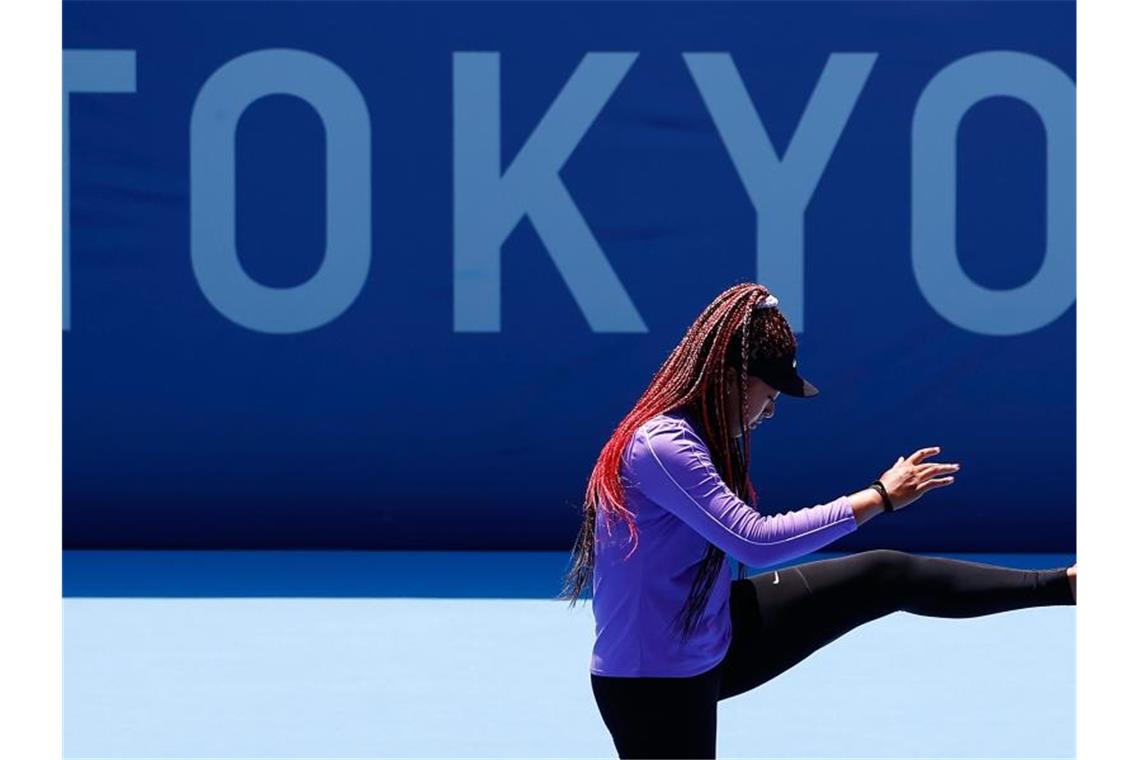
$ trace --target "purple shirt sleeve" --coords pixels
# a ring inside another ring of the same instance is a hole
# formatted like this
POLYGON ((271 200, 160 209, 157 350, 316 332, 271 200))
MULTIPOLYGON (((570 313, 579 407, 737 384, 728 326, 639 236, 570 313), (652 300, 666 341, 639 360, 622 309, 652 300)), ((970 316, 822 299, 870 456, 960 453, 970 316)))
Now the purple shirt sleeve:
POLYGON ((775 515, 763 515, 735 495, 717 472, 705 443, 686 424, 670 422, 639 430, 631 464, 634 481, 642 493, 666 510, 674 514, 711 543, 748 566, 759 567, 776 564, 810 553, 855 530, 857 524, 850 501, 845 495, 827 503, 775 515))

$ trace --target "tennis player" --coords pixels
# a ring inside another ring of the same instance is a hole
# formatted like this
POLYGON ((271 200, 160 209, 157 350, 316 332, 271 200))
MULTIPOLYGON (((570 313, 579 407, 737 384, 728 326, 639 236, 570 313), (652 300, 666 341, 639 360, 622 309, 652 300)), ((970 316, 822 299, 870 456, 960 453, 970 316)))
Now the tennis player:
POLYGON ((977 617, 1021 608, 1076 604, 1076 567, 1028 570, 887 550, 871 550, 746 576, 746 568, 776 566, 821 549, 881 514, 901 511, 931 491, 952 485, 960 465, 936 460, 940 447, 929 446, 900 457, 875 480, 825 503, 779 514, 760 514, 749 475, 749 432, 773 416, 783 397, 809 398, 819 391, 798 373, 795 337, 774 296, 763 285, 742 282, 722 292, 700 314, 601 451, 587 487, 582 524, 561 598, 574 602, 591 582, 596 637, 589 665, 594 698, 620 758, 715 758, 718 702, 760 686, 855 627, 897 611, 944 618, 977 617), (726 555, 738 561, 738 578, 731 578, 726 555))

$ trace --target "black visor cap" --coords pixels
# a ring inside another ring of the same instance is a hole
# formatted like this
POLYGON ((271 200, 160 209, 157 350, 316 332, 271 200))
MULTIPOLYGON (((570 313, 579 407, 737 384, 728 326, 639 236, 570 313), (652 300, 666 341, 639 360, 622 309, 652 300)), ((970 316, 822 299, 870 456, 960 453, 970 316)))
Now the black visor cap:
POLYGON ((817 388, 798 374, 796 367, 796 359, 793 353, 780 358, 751 361, 747 373, 759 378, 775 389, 786 395, 803 398, 815 396, 819 393, 817 388))

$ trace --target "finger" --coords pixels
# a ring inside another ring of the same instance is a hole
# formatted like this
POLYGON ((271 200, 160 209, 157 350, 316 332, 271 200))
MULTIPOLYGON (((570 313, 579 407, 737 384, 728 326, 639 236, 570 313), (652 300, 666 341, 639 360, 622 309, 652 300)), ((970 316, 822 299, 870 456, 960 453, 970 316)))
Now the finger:
POLYGON ((939 463, 927 462, 917 467, 916 472, 923 478, 935 475, 956 472, 960 469, 960 465, 956 463, 939 463))
POLYGON ((931 447, 920 449, 912 454, 908 459, 912 464, 917 464, 927 457, 940 452, 940 447, 931 447))
POLYGON ((954 482, 954 477, 951 476, 947 477, 932 479, 918 486, 916 490, 919 494, 925 493, 926 491, 950 485, 954 482))

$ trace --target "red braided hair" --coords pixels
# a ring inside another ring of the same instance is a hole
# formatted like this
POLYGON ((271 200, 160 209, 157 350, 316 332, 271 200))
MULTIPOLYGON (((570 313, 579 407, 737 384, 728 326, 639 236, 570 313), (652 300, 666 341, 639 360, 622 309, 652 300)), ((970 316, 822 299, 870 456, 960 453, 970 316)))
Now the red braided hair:
MULTIPOLYGON (((615 519, 624 520, 633 542, 627 558, 637 549, 638 533, 634 514, 627 507, 620 473, 622 457, 636 430, 653 417, 684 406, 697 413, 711 457, 725 483, 740 497, 755 507, 757 497, 748 474, 749 436, 743 432, 737 445, 727 418, 729 383, 736 383, 740 399, 739 430, 746 431, 747 386, 746 369, 750 359, 781 357, 795 350, 796 340, 787 319, 775 308, 755 309, 757 302, 770 294, 763 285, 745 282, 727 288, 702 311, 653 377, 647 389, 603 447, 586 487, 581 528, 574 546, 572 563, 558 599, 570 599, 571 607, 592 580, 595 556, 595 525, 600 512, 608 534, 615 519)), ((680 617, 682 635, 688 636, 701 617, 725 553, 710 543, 680 617)))

